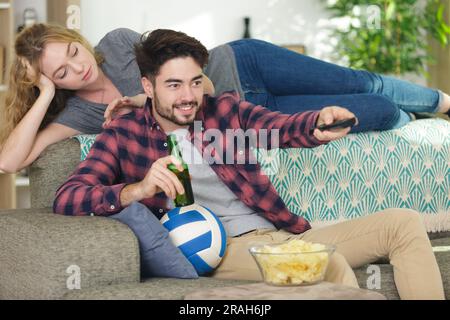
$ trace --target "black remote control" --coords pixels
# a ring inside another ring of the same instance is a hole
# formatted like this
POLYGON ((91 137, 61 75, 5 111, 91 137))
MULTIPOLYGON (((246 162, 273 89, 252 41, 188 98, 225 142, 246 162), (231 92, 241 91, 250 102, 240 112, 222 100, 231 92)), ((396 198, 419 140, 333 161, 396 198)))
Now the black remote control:
POLYGON ((341 120, 333 123, 329 125, 326 125, 324 124, 317 127, 314 127, 312 128, 310 133, 312 134, 316 128, 320 130, 320 131, 324 131, 332 129, 341 128, 345 128, 354 126, 356 123, 356 118, 351 118, 349 119, 341 120))

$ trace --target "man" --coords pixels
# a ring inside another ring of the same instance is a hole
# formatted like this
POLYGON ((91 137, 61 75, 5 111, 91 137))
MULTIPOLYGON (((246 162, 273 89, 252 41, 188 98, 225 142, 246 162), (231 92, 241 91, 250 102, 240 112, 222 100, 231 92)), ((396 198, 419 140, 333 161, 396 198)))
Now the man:
POLYGON ((349 133, 349 128, 321 132, 313 127, 353 117, 347 109, 330 107, 317 112, 308 112, 291 115, 285 115, 242 101, 234 94, 228 93, 216 98, 203 95, 203 82, 202 69, 207 62, 208 54, 206 48, 196 40, 182 33, 166 30, 155 30, 136 47, 137 60, 142 74, 142 85, 149 98, 145 108, 117 119, 99 136, 88 157, 58 191, 53 211, 63 214, 112 216, 135 202, 142 202, 159 218, 166 212, 176 195, 184 193, 182 184, 167 167, 171 162, 180 167, 180 163, 168 155, 166 140, 167 134, 173 132, 182 137, 180 144, 184 157, 186 153, 202 155, 203 162, 189 165, 196 202, 212 209, 224 223, 229 239, 224 259, 212 277, 232 279, 259 279, 259 272, 248 251, 248 244, 255 241, 280 242, 295 238, 313 242, 335 244, 338 250, 332 256, 326 280, 357 287, 357 281, 352 269, 373 262, 382 257, 388 257, 394 267, 396 285, 402 299, 444 299, 441 276, 428 237, 417 213, 411 210, 393 209, 317 230, 311 229, 308 222, 289 211, 258 164, 232 162, 227 165, 224 160, 250 154, 248 145, 244 150, 236 150, 227 137, 227 130, 267 130, 269 144, 265 147, 313 147, 342 137, 349 133), (202 135, 211 130, 222 133, 223 148, 212 148, 202 135), (193 130, 200 123, 203 131, 193 130), (280 138, 273 144, 274 135, 280 138), (215 161, 205 162, 208 156, 215 161))

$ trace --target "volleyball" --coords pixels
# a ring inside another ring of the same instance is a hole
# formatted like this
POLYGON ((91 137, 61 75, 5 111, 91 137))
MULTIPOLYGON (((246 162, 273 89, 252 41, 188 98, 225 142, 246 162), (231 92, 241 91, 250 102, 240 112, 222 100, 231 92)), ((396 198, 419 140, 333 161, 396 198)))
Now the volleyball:
POLYGON ((227 239, 225 230, 219 218, 210 210, 197 204, 184 207, 178 207, 173 209, 161 218, 161 222, 165 228, 169 231, 169 236, 176 247, 178 247, 194 267, 199 275, 205 275, 213 271, 219 264, 225 253, 227 239))

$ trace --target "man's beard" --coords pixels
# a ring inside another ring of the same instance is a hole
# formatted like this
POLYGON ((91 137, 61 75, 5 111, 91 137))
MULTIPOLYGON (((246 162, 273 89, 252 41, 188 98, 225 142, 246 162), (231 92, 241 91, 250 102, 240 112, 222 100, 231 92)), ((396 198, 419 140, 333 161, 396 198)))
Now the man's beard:
POLYGON ((169 109, 162 107, 160 102, 156 94, 155 95, 154 99, 155 109, 156 111, 161 117, 174 123, 177 125, 183 126, 190 125, 194 122, 196 114, 197 114, 199 110, 197 101, 191 101, 186 103, 180 104, 175 104, 169 109), (178 107, 186 106, 190 106, 191 104, 195 112, 194 113, 194 118, 190 119, 181 120, 175 116, 174 109, 178 107))

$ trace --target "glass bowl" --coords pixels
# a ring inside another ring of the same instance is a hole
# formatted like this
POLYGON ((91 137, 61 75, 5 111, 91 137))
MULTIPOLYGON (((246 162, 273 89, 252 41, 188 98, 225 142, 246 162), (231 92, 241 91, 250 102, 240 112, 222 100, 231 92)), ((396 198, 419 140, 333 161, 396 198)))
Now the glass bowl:
POLYGON ((249 250, 257 264, 265 283, 277 286, 302 286, 316 284, 323 281, 328 267, 330 257, 335 250, 335 246, 307 242, 300 240, 292 240, 288 242, 272 244, 265 244, 252 246, 249 250))

